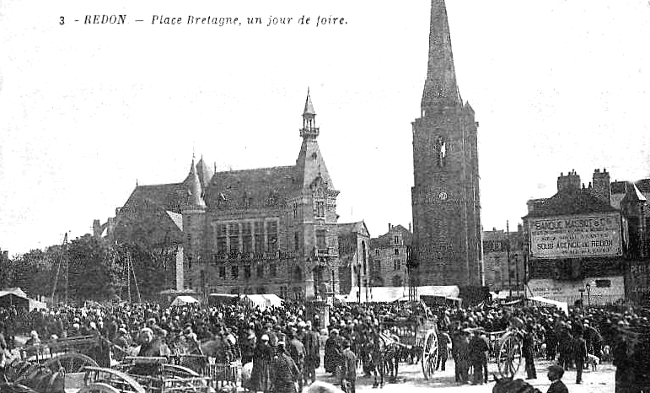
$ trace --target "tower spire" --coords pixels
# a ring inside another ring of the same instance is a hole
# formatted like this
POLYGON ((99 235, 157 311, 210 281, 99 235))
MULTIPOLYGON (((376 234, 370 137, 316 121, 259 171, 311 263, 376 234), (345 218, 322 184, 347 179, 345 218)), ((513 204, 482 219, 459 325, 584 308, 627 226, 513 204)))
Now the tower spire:
POLYGON ((427 76, 422 96, 421 107, 424 117, 427 109, 463 105, 457 85, 452 51, 448 18, 444 0, 432 0, 431 5, 431 11, 429 45, 427 76))
POLYGON ((316 114, 314 108, 310 95, 310 90, 308 87, 307 95, 302 116, 303 118, 303 126, 300 131, 300 135, 304 138, 310 138, 314 139, 318 136, 320 128, 316 127, 315 118, 316 114))
POLYGON ((202 197, 202 189, 200 180, 196 170, 195 161, 195 157, 193 153, 189 174, 184 182, 188 192, 188 205, 194 207, 205 208, 205 203, 202 197))

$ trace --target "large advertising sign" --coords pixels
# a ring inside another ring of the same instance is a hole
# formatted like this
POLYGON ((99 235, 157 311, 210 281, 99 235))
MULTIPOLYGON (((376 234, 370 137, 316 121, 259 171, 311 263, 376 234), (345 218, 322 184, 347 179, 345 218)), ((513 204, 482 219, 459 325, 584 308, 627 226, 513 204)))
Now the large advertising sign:
POLYGON ((619 213, 602 213, 585 215, 533 218, 528 221, 531 244, 531 258, 552 259, 616 256, 622 255, 621 219, 619 213))

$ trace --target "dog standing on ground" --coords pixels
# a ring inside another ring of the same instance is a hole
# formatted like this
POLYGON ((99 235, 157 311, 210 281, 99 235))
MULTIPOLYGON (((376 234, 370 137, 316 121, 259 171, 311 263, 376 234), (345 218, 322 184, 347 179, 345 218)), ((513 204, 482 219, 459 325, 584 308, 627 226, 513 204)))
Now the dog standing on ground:
POLYGON ((591 367, 592 371, 597 371, 597 366, 600 362, 600 360, 597 356, 590 354, 587 355, 586 364, 588 368, 591 364, 591 367))

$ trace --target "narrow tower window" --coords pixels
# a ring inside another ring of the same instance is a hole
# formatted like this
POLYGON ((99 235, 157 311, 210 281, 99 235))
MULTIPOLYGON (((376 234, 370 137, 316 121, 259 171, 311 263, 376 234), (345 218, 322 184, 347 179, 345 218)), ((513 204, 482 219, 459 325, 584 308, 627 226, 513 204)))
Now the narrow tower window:
POLYGON ((447 145, 445 140, 442 136, 438 136, 436 139, 435 149, 436 149, 437 160, 437 164, 440 168, 441 167, 445 166, 445 161, 447 153, 447 145))

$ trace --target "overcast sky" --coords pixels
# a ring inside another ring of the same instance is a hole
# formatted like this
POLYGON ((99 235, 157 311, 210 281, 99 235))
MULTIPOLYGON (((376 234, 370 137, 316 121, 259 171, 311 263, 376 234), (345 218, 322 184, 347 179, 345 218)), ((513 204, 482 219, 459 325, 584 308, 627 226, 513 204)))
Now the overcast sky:
MULTIPOLYGON (((13 254, 60 243, 66 230, 74 238, 91 231, 93 218, 104 220, 126 201, 136 184, 180 183, 187 174, 193 150, 221 170, 293 165, 300 149, 301 114, 308 86, 311 90, 320 131, 319 144, 336 189, 340 190, 337 209, 341 222, 365 220, 373 238, 386 232, 388 223, 407 225, 412 220, 410 198, 413 176, 411 123, 418 115, 427 62, 430 1, 325 0, 319 1, 260 0, 228 1, 6 1, 0 1, 0 248, 13 254), (73 21, 94 14, 127 14, 127 25, 95 26, 73 21), (188 15, 241 18, 242 26, 186 25, 188 15), (182 17, 184 24, 173 26, 151 24, 153 15, 182 17), (346 25, 314 26, 318 16, 345 17, 346 25), (294 17, 290 25, 266 27, 269 16, 294 17), (263 26, 246 26, 246 17, 262 17, 263 26), (302 14, 311 17, 310 25, 296 24, 302 14)), ((613 179, 636 180, 650 176, 650 50, 650 4, 648 0, 626 1, 521 1, 447 0, 457 77, 462 97, 471 103, 479 123, 479 148, 483 228, 514 228, 526 211, 526 199, 553 196, 558 173, 576 169, 586 184, 595 168, 607 168, 613 179)))

